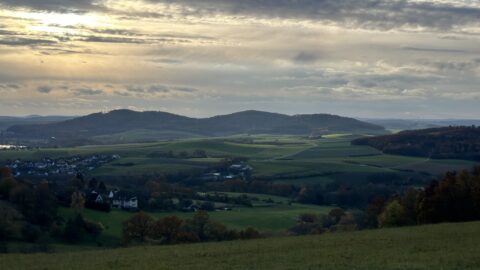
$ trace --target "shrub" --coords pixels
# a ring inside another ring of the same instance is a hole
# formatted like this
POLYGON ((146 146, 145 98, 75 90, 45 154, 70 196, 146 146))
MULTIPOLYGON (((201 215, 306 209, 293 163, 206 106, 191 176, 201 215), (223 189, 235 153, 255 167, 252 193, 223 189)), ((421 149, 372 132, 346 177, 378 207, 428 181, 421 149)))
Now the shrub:
POLYGON ((23 227, 21 232, 24 239, 29 242, 35 242, 40 238, 42 234, 42 230, 37 226, 33 225, 29 223, 25 223, 27 224, 23 227))
POLYGON ((151 234, 151 230, 154 223, 154 219, 149 215, 143 212, 141 212, 134 215, 123 223, 122 233, 123 235, 123 239, 126 243, 130 243, 135 242, 143 243, 147 241, 151 234))

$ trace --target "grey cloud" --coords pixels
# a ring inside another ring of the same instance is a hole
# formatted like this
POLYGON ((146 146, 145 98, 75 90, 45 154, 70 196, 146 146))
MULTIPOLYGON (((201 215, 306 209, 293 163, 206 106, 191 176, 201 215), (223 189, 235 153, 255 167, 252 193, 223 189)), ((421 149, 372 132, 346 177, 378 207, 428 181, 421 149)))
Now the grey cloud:
POLYGON ((0 91, 14 91, 21 88, 21 86, 17 84, 0 84, 0 91))
POLYGON ((436 48, 431 48, 413 47, 406 46, 401 48, 404 50, 411 51, 429 52, 442 53, 464 53, 468 51, 456 49, 436 48))
POLYGON ((320 57, 314 53, 312 53, 303 51, 301 52, 300 52, 293 58, 294 62, 299 63, 307 64, 311 63, 315 63, 318 59, 320 57))
POLYGON ((183 87, 172 87, 173 90, 181 92, 186 92, 190 93, 199 91, 199 90, 195 88, 183 87))
POLYGON ((84 88, 80 88, 78 89, 74 89, 73 91, 76 96, 89 96, 100 95, 104 93, 104 91, 99 89, 84 88))
POLYGON ((448 72, 454 71, 459 72, 467 72, 475 70, 480 67, 480 58, 479 58, 468 61, 460 61, 454 62, 456 61, 444 62, 423 62, 426 64, 430 66, 432 66, 441 71, 448 72))
POLYGON ((108 43, 127 43, 140 44, 145 43, 145 40, 131 38, 117 37, 107 37, 95 36, 92 36, 88 37, 81 39, 81 41, 88 42, 108 43))
POLYGON ((126 97, 130 97, 131 95, 130 93, 126 92, 118 91, 114 91, 114 94, 118 96, 126 97))
POLYGON ((49 45, 57 43, 55 42, 57 41, 43 39, 39 39, 21 38, 17 38, 5 37, 1 39, 0 40, 0 45, 17 46, 26 46, 45 45, 49 45))
POLYGON ((44 94, 48 94, 49 93, 53 90, 53 88, 49 86, 40 86, 38 87, 37 88, 37 92, 44 94))
POLYGON ((0 0, 0 5, 3 5, 11 7, 24 7, 36 9, 41 10, 46 10, 51 11, 51 10, 63 12, 80 11, 84 11, 93 9, 97 9, 99 7, 94 3, 102 1, 90 0, 0 0))
MULTIPOLYGON (((126 91, 131 93, 142 94, 147 94, 152 95, 164 93, 171 93, 178 92, 191 93, 199 91, 198 89, 189 87, 178 86, 174 86, 158 84, 155 84, 151 85, 130 85, 126 86, 126 91)), ((126 92, 122 92, 120 93, 124 93, 126 92)))
POLYGON ((235 15, 241 15, 274 18, 285 18, 315 20, 324 20, 366 28, 383 29, 390 29, 407 26, 417 27, 418 26, 436 29, 450 29, 458 25, 477 24, 480 18, 480 7, 462 6, 432 1, 428 2, 419 2, 404 0, 301 0, 174 0, 146 0, 152 2, 159 2, 171 4, 180 4, 184 6, 184 15, 190 15, 209 16, 216 13, 225 13, 235 15))
POLYGON ((150 62, 156 63, 171 64, 180 64, 184 63, 183 61, 175 59, 163 58, 161 59, 155 59, 150 62))

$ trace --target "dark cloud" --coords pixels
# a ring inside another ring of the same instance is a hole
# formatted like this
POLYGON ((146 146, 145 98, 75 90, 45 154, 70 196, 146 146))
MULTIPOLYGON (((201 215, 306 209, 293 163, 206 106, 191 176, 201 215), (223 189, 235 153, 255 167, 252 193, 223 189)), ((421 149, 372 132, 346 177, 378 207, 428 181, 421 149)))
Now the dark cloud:
POLYGON ((172 90, 182 92, 186 92, 191 93, 196 92, 199 90, 195 88, 183 87, 172 87, 172 90))
POLYGON ((54 11, 64 12, 79 11, 83 11, 95 9, 99 7, 94 3, 102 1, 90 0, 0 0, 0 5, 3 5, 11 7, 24 7, 41 10, 54 11))
POLYGON ((56 41, 44 39, 40 39, 22 38, 4 37, 0 39, 0 45, 17 46, 26 46, 45 45, 49 45, 57 43, 56 41))
POLYGON ((314 53, 306 52, 303 51, 299 53, 293 58, 294 62, 299 63, 307 64, 314 63, 318 60, 319 57, 314 53))
POLYGON ((52 87, 48 86, 40 86, 37 88, 37 92, 44 94, 46 94, 50 93, 53 89, 52 87))
POLYGON ((104 93, 104 91, 99 89, 84 88, 80 88, 78 89, 74 89, 73 91, 76 96, 89 96, 100 95, 104 93))
POLYGON ((432 66, 441 71, 446 72, 450 72, 454 71, 459 72, 470 72, 480 68, 480 58, 476 59, 475 59, 468 61, 461 61, 453 62, 455 61, 445 62, 427 62, 426 64, 430 66, 432 66))
POLYGON ((167 64, 180 64, 184 63, 184 61, 175 59, 165 58, 161 58, 163 59, 155 59, 150 62, 156 63, 167 64))
MULTIPOLYGON (((152 95, 164 93, 181 92, 187 93, 191 93, 199 91, 198 89, 189 87, 177 86, 172 86, 159 84, 156 84, 152 85, 130 85, 126 87, 126 91, 128 92, 140 94, 148 94, 152 95)), ((124 93, 126 92, 122 92, 120 93, 124 93)))
POLYGON ((0 91, 14 91, 18 89, 20 89, 21 86, 17 84, 0 84, 0 91))
POLYGON ((127 43, 140 44, 145 43, 145 40, 137 39, 133 38, 117 37, 109 37, 95 36, 92 36, 81 39, 81 41, 88 42, 108 43, 127 43))
POLYGON ((450 4, 434 2, 419 2, 402 0, 282 0, 156 0, 146 0, 152 2, 174 4, 180 4, 185 7, 183 11, 184 15, 210 16, 217 13, 225 13, 235 15, 242 15, 266 18, 285 18, 314 20, 324 20, 366 28, 381 29, 390 29, 407 26, 416 27, 420 26, 437 29, 450 29, 458 25, 477 24, 480 19, 480 8, 461 6, 450 4))
POLYGON ((126 97, 130 97, 131 95, 130 93, 121 91, 114 91, 114 94, 118 96, 126 97))
POLYGON ((413 47, 405 46, 407 47, 402 47, 403 50, 412 51, 428 52, 447 53, 464 53, 468 51, 456 49, 432 48, 427 48, 417 47, 413 47))

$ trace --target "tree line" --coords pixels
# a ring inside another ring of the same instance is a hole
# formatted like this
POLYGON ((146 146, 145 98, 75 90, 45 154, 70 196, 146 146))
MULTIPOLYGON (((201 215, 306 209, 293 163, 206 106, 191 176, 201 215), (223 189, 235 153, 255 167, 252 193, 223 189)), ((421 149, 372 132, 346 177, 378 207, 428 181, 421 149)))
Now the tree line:
POLYGON ((228 229, 225 225, 211 220, 207 212, 203 211, 199 211, 190 219, 181 219, 175 216, 164 217, 156 220, 147 213, 141 212, 134 215, 127 220, 122 225, 122 235, 125 244, 171 244, 192 243, 214 241, 224 241, 240 239, 252 239, 261 237, 259 232, 252 228, 248 228, 238 231, 239 230, 228 229))
POLYGON ((426 157, 440 159, 455 159, 480 160, 480 127, 444 127, 442 128, 436 128, 420 130, 404 131, 396 134, 376 137, 372 137, 360 138, 351 142, 355 145, 369 145, 382 151, 389 154, 415 156, 426 157))
POLYGON ((477 167, 472 170, 464 170, 460 172, 447 172, 444 176, 437 180, 432 181, 428 186, 422 189, 410 189, 401 194, 394 195, 388 199, 378 198, 372 201, 367 210, 371 226, 376 227, 388 227, 414 225, 447 222, 463 222, 480 220, 480 167, 477 167))

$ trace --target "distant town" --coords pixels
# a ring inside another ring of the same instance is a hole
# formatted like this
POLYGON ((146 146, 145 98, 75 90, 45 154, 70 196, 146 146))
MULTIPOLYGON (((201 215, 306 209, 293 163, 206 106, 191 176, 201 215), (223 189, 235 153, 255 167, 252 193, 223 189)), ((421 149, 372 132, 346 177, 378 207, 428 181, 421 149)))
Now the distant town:
POLYGON ((75 175, 80 172, 85 172, 92 171, 105 164, 121 158, 119 155, 92 155, 84 157, 76 155, 78 156, 55 158, 46 158, 36 161, 16 159, 8 162, 4 165, 12 170, 15 177, 26 176, 33 176, 42 177, 75 175))

